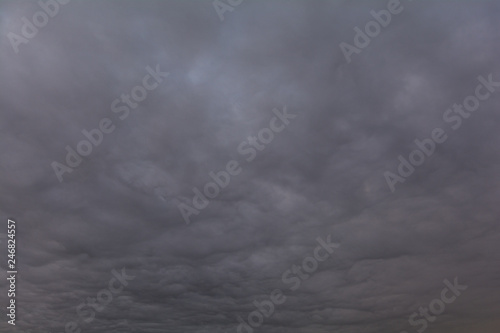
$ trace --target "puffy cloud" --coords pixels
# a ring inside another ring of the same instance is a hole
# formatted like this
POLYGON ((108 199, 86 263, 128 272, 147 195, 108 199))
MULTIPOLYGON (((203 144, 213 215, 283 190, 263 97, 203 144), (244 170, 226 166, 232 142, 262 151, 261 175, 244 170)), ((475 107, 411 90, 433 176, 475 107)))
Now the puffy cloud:
MULTIPOLYGON (((17 220, 18 317, 15 329, 2 320, 0 330, 11 333, 23 330, 63 332, 65 323, 76 321, 83 332, 236 332, 239 317, 244 318, 275 289, 283 290, 287 299, 255 332, 411 332, 420 327, 408 324, 408 316, 440 295, 444 280, 456 277, 469 288, 427 328, 427 332, 498 332, 499 291, 498 164, 499 93, 491 95, 455 132, 443 119, 443 112, 473 93, 480 75, 500 81, 498 19, 500 8, 498 2, 401 2, 405 9, 348 63, 339 45, 343 42, 354 44, 355 29, 374 19, 369 11, 387 8, 387 1, 245 1, 219 19, 211 1, 117 1, 96 2, 70 1, 15 53, 7 33, 21 34, 23 16, 31 19, 41 6, 31 1, 5 1, 0 4, 0 85, 1 217, 17 220), (416 148, 414 140, 428 138, 435 127, 445 128, 449 138, 392 193, 384 179, 384 171, 397 172, 399 154, 406 157, 416 148), (202 188, 210 179, 209 172, 223 170, 229 160, 239 160, 243 171, 186 225, 177 207, 180 202, 191 204, 194 187, 202 188), (116 127, 60 183, 51 165, 54 160, 66 164, 66 145, 76 150, 85 130, 97 128, 102 118, 109 118, 116 127), (317 237, 329 235, 342 246, 294 291, 282 281, 282 273, 313 253, 317 237), (78 318, 76 307, 108 286, 112 270, 124 268, 135 277, 89 324, 78 318), (274 109, 285 108, 297 116, 249 163, 238 151, 238 145, 269 125, 274 109), (149 66, 170 74, 121 120, 125 111, 113 112, 112 103, 142 84, 149 66)), ((0 241, 6 243, 4 229, 0 241)))

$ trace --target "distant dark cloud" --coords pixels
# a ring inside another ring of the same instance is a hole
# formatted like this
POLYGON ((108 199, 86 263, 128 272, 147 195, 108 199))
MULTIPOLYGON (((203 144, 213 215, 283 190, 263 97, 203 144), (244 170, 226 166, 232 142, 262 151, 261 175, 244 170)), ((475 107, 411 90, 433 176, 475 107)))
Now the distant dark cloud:
MULTIPOLYGON (((1 219, 17 219, 17 326, 11 327, 4 318, 0 323, 1 332, 42 331, 63 332, 65 323, 77 320, 83 333, 125 332, 170 333, 235 332, 239 320, 255 310, 252 301, 265 299, 275 289, 284 289, 287 299, 255 332, 353 333, 417 331, 408 322, 408 316, 441 295, 444 280, 457 278, 468 287, 425 332, 498 332, 499 293, 499 155, 500 93, 493 93, 455 132, 442 119, 444 111, 474 92, 479 75, 500 80, 499 4, 494 1, 448 2, 401 1, 405 8, 348 64, 338 44, 353 43, 355 30, 373 19, 369 11, 387 8, 387 1, 244 1, 220 21, 211 1, 72 1, 60 7, 59 12, 15 53, 7 33, 21 33, 23 15, 30 19, 41 7, 34 1, 3 1, 0 5, 0 152, 1 219), (209 172, 221 170, 232 160, 242 161, 243 171, 187 226, 176 205, 193 199, 192 189, 210 181, 209 172), (406 157, 416 147, 413 140, 428 138, 435 127, 445 128, 449 137, 393 194, 386 184, 384 171, 397 171, 399 154, 406 157), (96 128, 102 118, 110 118, 117 127, 60 183, 50 163, 65 162, 67 144, 74 149, 84 137, 80 131, 96 128), (317 237, 329 235, 342 246, 293 292, 282 280, 282 273, 312 253, 317 237), (297 117, 251 162, 244 162, 237 145, 269 124, 274 109, 286 108, 297 117), (80 322, 75 308, 108 286, 113 268, 136 276, 90 324, 80 322), (141 83, 150 65, 170 73, 123 121, 111 109, 112 102, 141 83)), ((1 279, 2 300, 6 300, 7 280, 1 279)), ((0 231, 2 248, 6 246, 6 228, 0 231)), ((2 250, 2 270, 6 271, 6 251, 2 250)))

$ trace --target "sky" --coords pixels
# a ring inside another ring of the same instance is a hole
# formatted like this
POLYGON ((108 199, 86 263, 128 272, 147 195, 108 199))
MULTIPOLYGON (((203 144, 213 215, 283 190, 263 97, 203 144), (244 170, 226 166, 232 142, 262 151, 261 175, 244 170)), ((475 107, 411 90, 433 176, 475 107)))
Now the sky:
POLYGON ((327 333, 426 333, 498 332, 500 304, 499 150, 500 100, 500 3, 493 1, 389 1, 181 0, 25 1, 3 0, 0 7, 0 206, 1 332, 66 333, 327 333), (7 296, 10 285, 7 263, 8 219, 15 221, 15 297, 7 296), (6 308, 14 298, 16 307, 14 326, 6 308))

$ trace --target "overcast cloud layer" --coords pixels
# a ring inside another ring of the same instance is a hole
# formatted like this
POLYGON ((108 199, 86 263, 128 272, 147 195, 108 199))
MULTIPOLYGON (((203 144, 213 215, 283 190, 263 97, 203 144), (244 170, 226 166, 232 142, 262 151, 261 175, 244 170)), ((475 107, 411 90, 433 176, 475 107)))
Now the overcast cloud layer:
POLYGON ((24 16, 30 19, 41 7, 34 1, 2 1, 0 5, 0 166, 1 266, 2 332, 64 332, 67 322, 76 322, 81 332, 188 333, 237 332, 238 320, 255 310, 254 300, 266 300, 274 289, 282 290, 287 299, 254 332, 273 333, 381 333, 418 332, 408 321, 409 316, 440 296, 446 279, 469 286, 425 331, 429 333, 498 333, 500 305, 499 151, 500 95, 496 90, 456 131, 442 119, 446 110, 475 92, 479 76, 500 82, 500 3, 493 1, 400 1, 405 8, 348 63, 339 45, 343 42, 354 45, 355 27, 364 28, 374 10, 387 9, 387 1, 243 1, 221 21, 211 1, 75 1, 60 6, 58 14, 15 52, 7 36, 10 31, 20 35, 24 16), (229 160, 239 161, 242 172, 187 224, 177 206, 181 203, 192 205, 193 187, 201 188, 211 180, 209 173, 224 170, 229 160), (397 174, 399 154, 406 158, 416 147, 414 140, 429 138, 434 128, 442 128, 449 138, 392 192, 384 176, 386 170, 397 174), (74 149, 84 137, 81 131, 97 128, 102 118, 109 118, 117 128, 60 182, 50 163, 65 163, 67 144, 74 149), (328 238, 341 245, 295 290, 281 280, 284 272, 313 253, 319 237, 328 238), (7 324, 6 236, 8 216, 17 222, 17 326, 7 324), (107 287, 114 269, 136 277, 88 324, 77 316, 76 307, 107 287), (170 73, 123 121, 110 109, 113 101, 142 83, 148 67, 170 73), (238 151, 238 145, 264 128, 283 109, 296 116, 250 163, 238 151))

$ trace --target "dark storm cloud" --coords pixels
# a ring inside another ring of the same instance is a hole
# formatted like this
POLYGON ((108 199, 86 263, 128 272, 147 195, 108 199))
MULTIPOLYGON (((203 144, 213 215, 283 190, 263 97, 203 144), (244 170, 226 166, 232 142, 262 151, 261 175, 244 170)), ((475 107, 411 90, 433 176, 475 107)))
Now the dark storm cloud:
MULTIPOLYGON (((288 299, 255 332, 415 332, 420 326, 409 326, 408 317, 440 296, 446 278, 469 286, 425 332, 497 332, 499 327, 498 210, 498 155, 499 93, 495 93, 455 132, 441 119, 445 110, 474 92, 479 74, 500 81, 498 19, 500 8, 496 2, 402 1, 406 8, 348 64, 339 46, 342 41, 352 45, 356 26, 361 28, 373 18, 369 11, 387 8, 386 1, 293 1, 243 1, 221 21, 210 1, 72 1, 65 5, 17 54, 6 35, 10 32, 20 34, 23 15, 30 19, 41 7, 34 1, 4 1, 0 6, 1 43, 0 62, 1 152, 0 194, 3 219, 14 218, 18 226, 17 327, 1 322, 0 329, 6 332, 25 330, 63 332, 65 323, 77 320, 83 332, 236 332, 239 316, 245 319, 255 308, 252 301, 266 299, 275 288, 283 290, 288 299), (285 107, 297 117, 251 162, 242 165, 244 170, 187 226, 176 205, 193 197, 192 189, 210 181, 209 172, 222 170, 230 159, 243 160, 237 145, 269 124, 274 109, 285 107), (407 156, 415 147, 413 140, 427 138, 435 127, 447 128, 448 139, 392 194, 384 178, 384 171, 398 169, 398 155, 407 156), (60 184, 51 166, 52 161, 65 162, 67 144, 75 150, 84 129, 97 128, 101 118, 110 118, 116 127, 60 184), (329 235, 342 246, 294 291, 282 281, 282 273, 312 254, 317 238, 329 235), (111 102, 141 83, 147 68, 158 66, 169 74, 124 121, 111 111, 111 102), (75 308, 108 286, 113 268, 136 276, 89 324, 80 322, 75 308)), ((2 279, 2 294, 7 288, 6 279, 2 279)))

